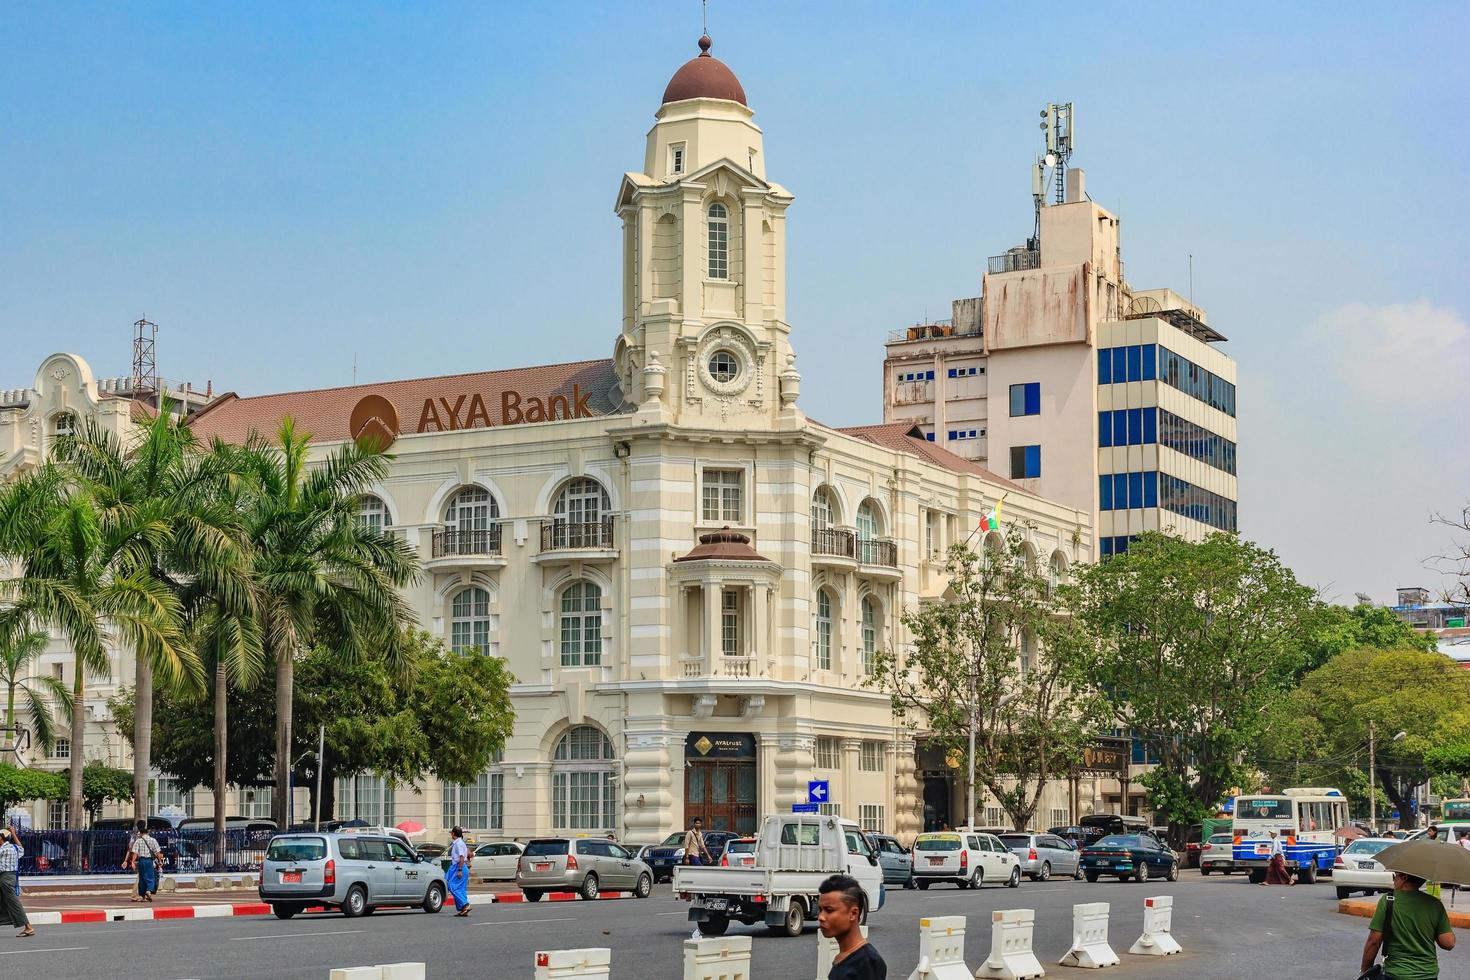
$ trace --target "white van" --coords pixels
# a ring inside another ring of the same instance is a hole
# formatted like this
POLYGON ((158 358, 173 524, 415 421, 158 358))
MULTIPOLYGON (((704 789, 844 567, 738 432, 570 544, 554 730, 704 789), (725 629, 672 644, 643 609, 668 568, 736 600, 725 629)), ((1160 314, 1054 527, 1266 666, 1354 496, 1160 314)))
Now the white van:
POLYGON ((990 833, 963 829, 956 831, 943 831, 924 833, 917 836, 912 847, 914 880, 919 889, 927 889, 931 883, 950 882, 962 889, 979 887, 988 882, 1002 883, 1009 887, 1017 887, 1021 877, 1020 861, 999 838, 990 833))

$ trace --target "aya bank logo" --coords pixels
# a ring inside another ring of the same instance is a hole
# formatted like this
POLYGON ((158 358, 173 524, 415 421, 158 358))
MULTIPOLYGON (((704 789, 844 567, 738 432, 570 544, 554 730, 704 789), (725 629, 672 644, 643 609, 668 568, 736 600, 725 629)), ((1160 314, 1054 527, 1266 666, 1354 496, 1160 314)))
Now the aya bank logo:
POLYGON ((352 438, 363 449, 382 452, 390 447, 399 435, 399 420, 395 406, 385 397, 374 393, 362 398, 355 406, 350 416, 349 426, 352 438))

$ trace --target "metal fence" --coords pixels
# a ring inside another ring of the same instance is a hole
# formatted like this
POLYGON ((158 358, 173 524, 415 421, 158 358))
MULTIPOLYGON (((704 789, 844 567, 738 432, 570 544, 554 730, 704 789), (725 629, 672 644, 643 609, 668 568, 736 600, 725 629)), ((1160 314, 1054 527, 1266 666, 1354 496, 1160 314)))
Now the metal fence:
MULTIPOLYGON (((20 831, 24 852, 19 868, 21 875, 121 874, 132 833, 119 829, 20 831)), ((216 839, 212 829, 166 830, 149 831, 163 851, 161 873, 183 873, 216 871, 241 872, 259 868, 273 831, 238 828, 225 830, 223 867, 215 867, 216 839)))

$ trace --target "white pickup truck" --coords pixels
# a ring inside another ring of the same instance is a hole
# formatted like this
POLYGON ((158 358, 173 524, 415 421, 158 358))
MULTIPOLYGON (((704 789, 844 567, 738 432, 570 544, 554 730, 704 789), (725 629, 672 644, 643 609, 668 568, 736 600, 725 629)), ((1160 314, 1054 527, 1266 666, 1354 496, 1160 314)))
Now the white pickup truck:
POLYGON ((857 823, 836 817, 811 814, 776 814, 765 817, 759 836, 754 867, 677 866, 674 870, 673 891, 691 904, 688 916, 705 935, 722 936, 732 919, 748 925, 764 922, 771 930, 790 936, 800 936, 807 921, 817 919, 819 886, 830 874, 848 874, 860 883, 867 899, 863 917, 883 904, 882 873, 877 857, 857 823))

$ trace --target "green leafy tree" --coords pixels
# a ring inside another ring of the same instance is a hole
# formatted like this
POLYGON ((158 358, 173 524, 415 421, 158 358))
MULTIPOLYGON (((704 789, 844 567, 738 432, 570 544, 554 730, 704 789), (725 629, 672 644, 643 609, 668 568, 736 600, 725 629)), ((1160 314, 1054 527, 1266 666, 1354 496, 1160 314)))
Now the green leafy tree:
POLYGON ((1366 802, 1369 723, 1376 729, 1376 781, 1390 806, 1398 809, 1405 827, 1413 822, 1409 803, 1416 789, 1434 775, 1455 775, 1456 754, 1470 744, 1470 675, 1444 655, 1413 650, 1352 650, 1338 655, 1306 676, 1299 688, 1271 712, 1260 748, 1260 765, 1281 785, 1336 784, 1354 799, 1366 802))
POLYGON ((1070 591, 1057 595, 1026 544, 1027 528, 1013 525, 1003 539, 997 534, 978 555, 961 544, 949 549, 945 570, 951 582, 944 598, 903 613, 903 622, 915 640, 912 652, 878 651, 868 685, 890 694, 895 712, 926 731, 931 742, 962 758, 966 755, 972 716, 976 735, 975 770, 971 777, 998 801, 1016 828, 1029 827, 1048 779, 1066 775, 1079 763, 1102 715, 1102 703, 1088 675, 1095 648, 1088 634, 1069 612, 1070 591))
POLYGON ((135 659, 135 710, 132 738, 135 818, 147 816, 147 788, 152 767, 151 736, 154 672, 184 677, 191 691, 202 692, 201 671, 188 626, 203 609, 221 609, 225 615, 248 616, 254 613, 246 533, 238 510, 224 493, 235 475, 231 465, 237 456, 220 446, 213 453, 198 444, 188 426, 166 406, 152 415, 124 441, 90 423, 72 437, 59 440, 53 456, 72 471, 96 505, 103 527, 114 529, 120 558, 165 587, 174 598, 181 629, 175 643, 153 646, 135 659))
MULTIPOLYGON (((371 771, 408 786, 432 777, 455 783, 471 782, 483 772, 510 734, 515 719, 508 690, 514 681, 502 659, 475 651, 456 654, 425 633, 414 632, 401 639, 402 665, 373 656, 345 662, 323 647, 308 650, 298 662, 297 732, 292 750, 292 760, 308 756, 294 776, 298 785, 315 786, 318 725, 326 725, 326 767, 323 773, 322 818, 331 818, 333 779, 371 771)), ((209 731, 210 702, 161 696, 155 734, 157 758, 186 788, 208 784, 214 772, 213 746, 209 731)), ((231 687, 228 691, 230 724, 229 783, 238 786, 266 785, 272 779, 275 754, 273 705, 257 692, 231 687)), ((114 713, 120 718, 130 717, 130 703, 125 693, 115 700, 114 713)))
POLYGON ((18 804, 35 800, 52 800, 65 799, 67 794, 67 781, 59 774, 0 763, 0 816, 18 804))
POLYGON ((1176 829, 1214 810, 1229 787, 1245 777, 1240 761, 1262 732, 1264 711, 1290 689, 1298 673, 1316 600, 1272 552, 1223 532, 1198 543, 1156 533, 1142 534, 1123 554, 1080 570, 1081 616, 1103 644, 1095 677, 1108 694, 1116 725, 1135 731, 1161 763, 1146 779, 1152 803, 1176 829))
MULTIPOLYGON (((109 802, 131 802, 135 796, 131 771, 109 766, 99 761, 85 762, 80 771, 83 788, 83 808, 93 822, 98 818, 104 806, 109 802)), ((68 780, 75 768, 64 770, 68 780)))
POLYGON ((415 619, 398 591, 418 577, 418 559, 404 542, 357 519, 360 497, 387 474, 388 456, 347 442, 310 467, 310 437, 297 431, 290 417, 282 422, 274 443, 252 438, 246 449, 252 483, 246 516, 254 551, 253 571, 264 655, 275 665, 276 748, 272 815, 284 827, 289 815, 287 795, 293 758, 295 674, 300 653, 315 646, 330 650, 345 666, 376 652, 395 662, 403 661, 400 632, 415 619))
MULTIPOLYGON (((19 613, 61 630, 73 650, 72 703, 85 704, 87 676, 110 672, 107 647, 114 639, 149 663, 166 684, 183 688, 199 683, 199 661, 181 640, 179 598, 154 576, 143 557, 161 545, 167 529, 153 522, 124 520, 101 504, 82 475, 70 467, 50 461, 0 487, 0 553, 20 561, 22 575, 0 582, 0 602, 12 603, 19 613)), ((81 770, 72 768, 69 812, 74 827, 80 827, 84 790, 81 770)), ((76 710, 71 719, 72 758, 84 758, 86 711, 76 710)), ((80 849, 74 845, 72 863, 80 863, 80 849)))
POLYGON ((6 693, 4 753, 7 758, 12 757, 15 749, 14 738, 17 727, 16 705, 18 698, 23 699, 38 743, 48 754, 55 743, 55 723, 52 712, 57 709, 66 720, 70 718, 72 707, 71 693, 59 679, 52 676, 35 674, 34 669, 49 640, 47 632, 35 628, 28 618, 12 610, 0 617, 0 682, 6 693))
POLYGON ((1315 609, 1310 621, 1311 628, 1303 660, 1303 673, 1316 669, 1338 654, 1357 649, 1400 649, 1433 652, 1435 648, 1435 637, 1416 630, 1386 607, 1361 604, 1351 607, 1322 603, 1315 609))
POLYGON ((1470 779, 1470 742, 1458 742, 1435 746, 1425 752, 1424 759, 1426 767, 1437 776, 1447 776, 1462 780, 1470 779))

